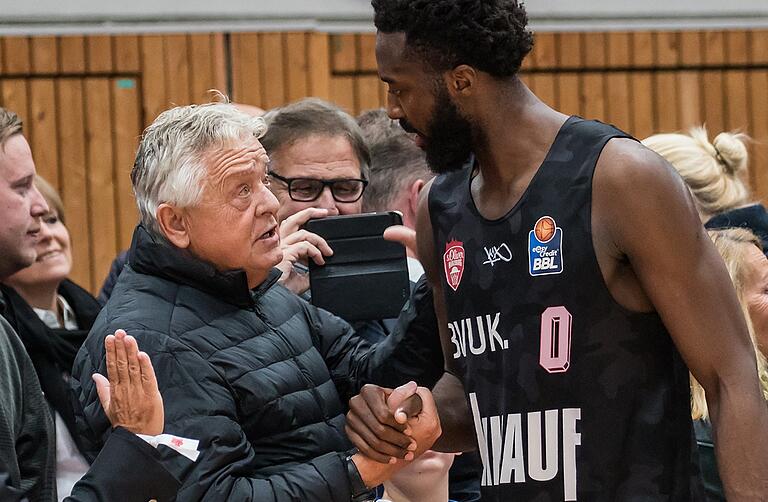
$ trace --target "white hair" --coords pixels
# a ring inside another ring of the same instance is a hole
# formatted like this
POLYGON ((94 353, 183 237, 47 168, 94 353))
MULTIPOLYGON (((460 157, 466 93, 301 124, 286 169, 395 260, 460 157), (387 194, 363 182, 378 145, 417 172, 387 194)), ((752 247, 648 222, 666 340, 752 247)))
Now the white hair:
POLYGON ((160 204, 165 203, 178 207, 191 207, 199 202, 203 192, 205 175, 207 170, 204 160, 205 153, 212 150, 226 148, 250 138, 261 138, 268 128, 262 118, 250 116, 228 103, 210 103, 172 108, 160 114, 144 132, 137 153, 131 177, 142 224, 155 236, 162 237, 157 220, 156 211, 160 204))

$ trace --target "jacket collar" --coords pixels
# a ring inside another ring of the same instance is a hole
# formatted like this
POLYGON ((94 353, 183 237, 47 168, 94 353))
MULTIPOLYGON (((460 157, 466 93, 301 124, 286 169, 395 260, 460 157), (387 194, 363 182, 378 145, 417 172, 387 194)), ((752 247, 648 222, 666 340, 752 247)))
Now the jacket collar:
POLYGON ((245 270, 235 270, 221 273, 211 264, 195 257, 187 251, 177 248, 166 242, 151 235, 142 225, 138 225, 134 233, 128 259, 129 266, 138 273, 158 276, 174 282, 198 289, 226 302, 242 308, 252 307, 264 293, 276 283, 282 273, 273 267, 266 280, 253 289, 249 289, 245 270))

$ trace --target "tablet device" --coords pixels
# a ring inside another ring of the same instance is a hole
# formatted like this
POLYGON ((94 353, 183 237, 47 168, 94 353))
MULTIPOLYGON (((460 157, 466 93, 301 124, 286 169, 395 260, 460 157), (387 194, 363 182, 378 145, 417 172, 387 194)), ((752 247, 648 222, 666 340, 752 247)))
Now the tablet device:
POLYGON ((402 224, 402 218, 398 212, 379 212, 354 215, 334 216, 308 221, 303 228, 324 238, 334 252, 333 256, 325 257, 325 265, 319 266, 309 259, 310 286, 312 303, 348 321, 373 320, 397 317, 410 295, 410 286, 404 245, 384 240, 383 231, 390 226, 402 224))

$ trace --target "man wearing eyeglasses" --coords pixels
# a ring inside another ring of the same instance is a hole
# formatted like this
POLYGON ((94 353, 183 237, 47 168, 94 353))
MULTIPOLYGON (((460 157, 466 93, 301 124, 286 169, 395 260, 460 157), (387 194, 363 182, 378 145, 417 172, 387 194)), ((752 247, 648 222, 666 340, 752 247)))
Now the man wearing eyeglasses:
MULTIPOLYGON (((362 212, 362 196, 367 184, 370 156, 360 128, 352 117, 336 106, 316 98, 307 98, 270 112, 265 117, 269 128, 262 142, 270 158, 268 169, 272 191, 280 203, 278 217, 284 260, 278 267, 283 271, 281 282, 296 294, 305 294, 309 287, 306 265, 310 259, 319 265, 324 265, 324 256, 329 256, 334 252, 323 238, 300 228, 310 219, 328 216, 358 214, 362 212)), ((388 328, 378 325, 379 337, 386 334, 388 328)))

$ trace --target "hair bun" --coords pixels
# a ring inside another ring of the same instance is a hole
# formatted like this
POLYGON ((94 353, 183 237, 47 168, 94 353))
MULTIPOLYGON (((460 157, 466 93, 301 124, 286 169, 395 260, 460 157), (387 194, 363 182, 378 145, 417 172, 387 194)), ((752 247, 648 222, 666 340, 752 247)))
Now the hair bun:
POLYGON ((747 166, 748 154, 745 142, 747 138, 746 135, 727 132, 721 132, 714 140, 712 144, 716 152, 717 159, 722 165, 726 173, 731 174, 737 174, 745 170, 747 166))

